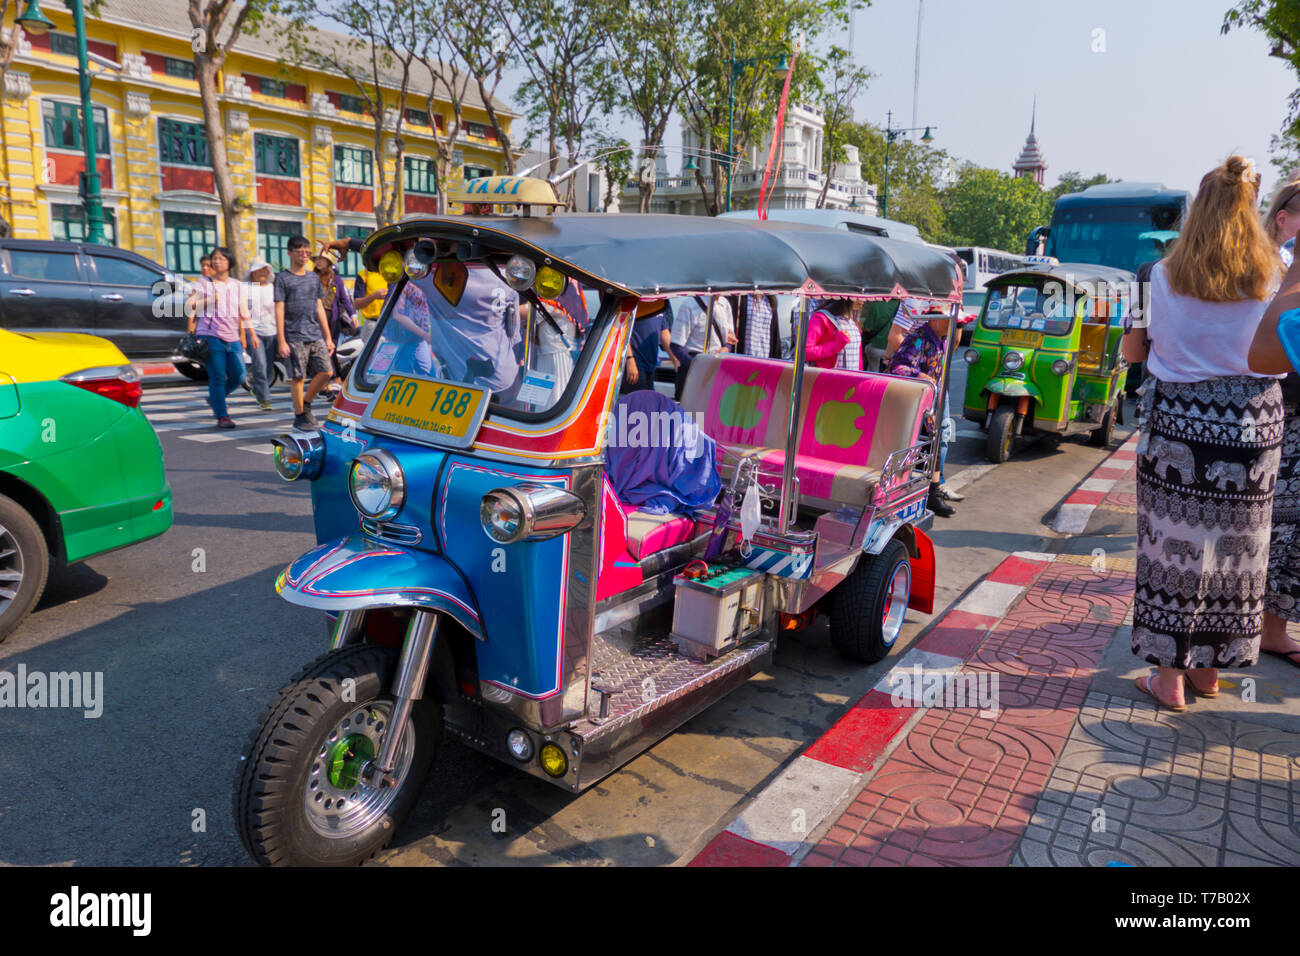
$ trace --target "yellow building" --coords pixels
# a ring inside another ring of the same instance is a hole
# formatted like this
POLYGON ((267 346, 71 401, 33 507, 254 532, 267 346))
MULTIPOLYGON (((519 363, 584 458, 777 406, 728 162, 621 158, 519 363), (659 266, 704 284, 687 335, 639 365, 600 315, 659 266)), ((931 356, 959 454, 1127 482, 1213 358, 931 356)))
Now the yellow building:
MULTIPOLYGON (((375 158, 374 126, 352 81, 342 75, 281 66, 274 25, 242 37, 224 65, 218 86, 228 154, 235 187, 253 206, 241 216, 241 236, 227 238, 215 192, 194 65, 186 0, 105 0, 98 17, 87 16, 88 51, 122 68, 91 64, 97 152, 108 240, 188 275, 198 272, 198 257, 220 241, 284 265, 287 240, 299 232, 311 238, 365 234, 377 227, 374 209, 380 199, 375 164, 384 161, 394 182, 391 117, 384 135, 383 157, 375 158)), ((41 5, 56 27, 45 37, 24 36, 4 80, 0 110, 0 210, 15 237, 77 239, 84 236, 84 212, 76 186, 83 168, 76 50, 71 15, 60 2, 41 5)), ((434 185, 435 129, 445 130, 453 116, 449 102, 439 111, 426 110, 427 79, 411 83, 402 135, 405 146, 398 217, 438 210, 434 185)), ((463 128, 455 145, 453 180, 492 174, 502 170, 503 152, 477 94, 467 90, 463 128)), ((518 115, 498 101, 493 105, 506 126, 518 115)))

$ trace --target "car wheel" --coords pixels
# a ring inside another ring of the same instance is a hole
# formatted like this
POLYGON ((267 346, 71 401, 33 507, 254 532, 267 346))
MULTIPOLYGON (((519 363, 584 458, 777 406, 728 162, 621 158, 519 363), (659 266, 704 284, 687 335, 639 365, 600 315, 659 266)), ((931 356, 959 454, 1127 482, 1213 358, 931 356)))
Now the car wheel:
POLYGON ((896 540, 890 542, 878 556, 864 555, 854 571, 831 592, 829 599, 830 638, 833 645, 842 655, 851 659, 871 663, 883 659, 893 647, 902 629, 910 597, 911 572, 908 552, 902 543, 896 540))
POLYGON ((411 811, 434 760, 442 734, 441 704, 430 687, 415 703, 398 749, 392 786, 373 787, 361 782, 361 768, 378 754, 396 703, 391 693, 399 653, 395 648, 373 645, 353 645, 327 653, 305 668, 283 689, 243 751, 235 789, 235 824, 244 846, 257 862, 268 865, 359 865, 386 847, 411 811))
POLYGON ((1090 434, 1088 440, 1090 444, 1100 447, 1105 447, 1110 444, 1117 416, 1121 413, 1120 406, 1123 400, 1123 392, 1115 398, 1115 402, 1106 412, 1099 427, 1090 434))
POLYGON ((13 632, 38 601, 45 587, 49 568, 49 555, 46 540, 38 524, 24 508, 11 499, 0 495, 0 643, 13 632))

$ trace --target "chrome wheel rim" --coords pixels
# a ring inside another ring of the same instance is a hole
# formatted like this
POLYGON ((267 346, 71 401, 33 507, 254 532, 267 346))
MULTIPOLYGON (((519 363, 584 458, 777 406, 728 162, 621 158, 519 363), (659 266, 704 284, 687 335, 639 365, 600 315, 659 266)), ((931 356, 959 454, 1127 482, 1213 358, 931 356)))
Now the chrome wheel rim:
POLYGON ((910 565, 906 562, 901 562, 895 567, 886 591, 882 617, 882 640, 885 646, 892 646, 900 633, 904 622, 910 595, 910 565))
POLYGON ((391 702, 384 701, 357 707, 334 726, 318 747, 312 761, 303 795, 303 804, 308 823, 315 832, 327 838, 342 839, 353 836, 373 826, 385 815, 406 781, 415 752, 414 725, 409 719, 398 752, 391 786, 376 788, 360 782, 355 776, 362 765, 379 752, 392 710, 391 702))
POLYGON ((4 615, 11 605, 16 601, 24 576, 22 554, 15 536, 7 527, 0 525, 0 618, 4 615))

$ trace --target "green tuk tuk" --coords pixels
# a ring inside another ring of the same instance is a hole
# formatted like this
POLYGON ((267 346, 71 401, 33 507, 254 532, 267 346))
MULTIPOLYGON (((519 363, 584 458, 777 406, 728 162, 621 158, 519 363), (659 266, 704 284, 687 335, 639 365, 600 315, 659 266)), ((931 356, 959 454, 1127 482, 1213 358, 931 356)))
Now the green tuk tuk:
POLYGON ((1006 462, 1017 438, 1035 433, 1063 436, 1088 432, 1090 443, 1105 447, 1122 412, 1127 365, 1120 353, 1120 342, 1135 278, 1131 272, 1093 264, 1061 263, 1043 256, 1025 267, 988 280, 988 294, 968 349, 962 354, 969 367, 962 416, 988 429, 987 456, 994 463, 1006 462))

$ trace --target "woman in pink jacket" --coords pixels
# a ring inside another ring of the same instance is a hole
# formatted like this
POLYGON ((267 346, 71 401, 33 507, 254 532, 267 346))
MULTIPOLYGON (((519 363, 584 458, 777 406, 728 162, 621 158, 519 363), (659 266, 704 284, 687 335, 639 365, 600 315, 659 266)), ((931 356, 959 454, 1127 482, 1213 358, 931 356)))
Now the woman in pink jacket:
POLYGON ((861 340, 853 315, 853 304, 848 300, 825 300, 809 319, 806 358, 808 363, 820 368, 832 368, 837 367, 861 370, 861 340), (857 345, 852 344, 856 337, 857 345))

